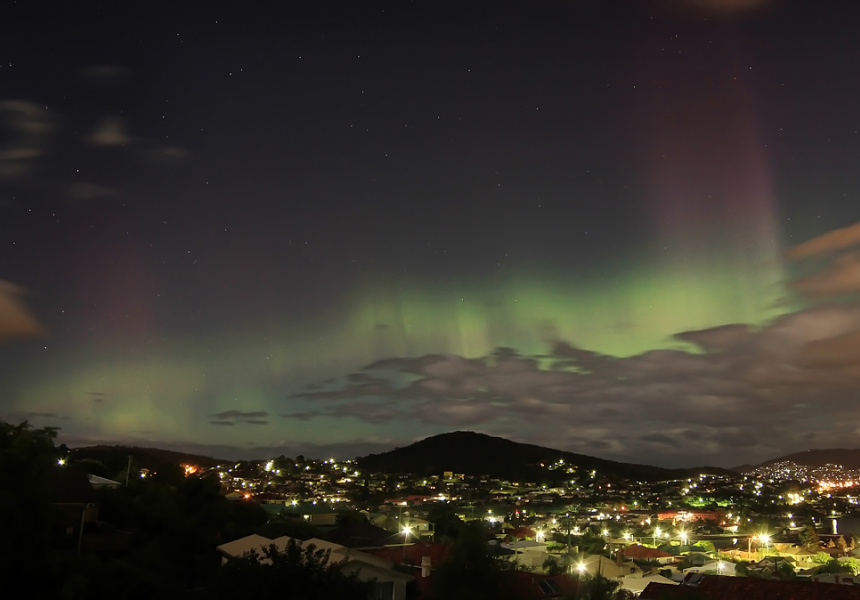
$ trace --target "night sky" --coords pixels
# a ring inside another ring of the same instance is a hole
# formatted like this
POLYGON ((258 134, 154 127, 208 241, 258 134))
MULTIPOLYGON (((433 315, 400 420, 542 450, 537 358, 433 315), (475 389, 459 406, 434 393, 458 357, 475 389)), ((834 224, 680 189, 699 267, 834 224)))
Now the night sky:
POLYGON ((699 0, 321 1, 311 2, 15 2, 4 5, 0 34, 0 419, 62 428, 58 440, 69 444, 124 443, 188 450, 228 458, 292 455, 350 458, 452 430, 470 430, 606 458, 669 466, 756 462, 806 448, 860 447, 860 45, 856 1, 699 0))

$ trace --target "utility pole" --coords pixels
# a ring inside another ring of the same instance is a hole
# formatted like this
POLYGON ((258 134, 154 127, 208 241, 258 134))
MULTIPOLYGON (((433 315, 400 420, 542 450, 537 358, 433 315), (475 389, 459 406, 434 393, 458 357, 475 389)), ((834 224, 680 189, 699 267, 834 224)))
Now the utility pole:
POLYGON ((131 464, 131 455, 128 455, 128 463, 125 484, 127 488, 129 484, 129 479, 131 464))
POLYGON ((82 510, 81 520, 79 529, 79 533, 77 547, 77 555, 80 555, 81 551, 83 533, 85 518, 87 510, 91 505, 89 503, 85 503, 82 510))

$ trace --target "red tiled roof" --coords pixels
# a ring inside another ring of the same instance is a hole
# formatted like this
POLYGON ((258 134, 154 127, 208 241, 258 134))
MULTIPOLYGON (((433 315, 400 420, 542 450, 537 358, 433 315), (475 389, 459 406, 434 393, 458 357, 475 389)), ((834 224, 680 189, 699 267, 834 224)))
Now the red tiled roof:
POLYGON ((547 598, 559 598, 572 596, 578 589, 578 578, 568 574, 563 574, 552 576, 543 574, 520 571, 514 571, 506 574, 511 580, 508 585, 515 598, 522 600, 537 600, 547 598))
POLYGON ((534 538, 536 534, 535 530, 533 528, 526 526, 523 526, 512 529, 505 531, 506 536, 516 537, 517 539, 534 538))
POLYGON ((800 581, 793 581, 712 575, 688 576, 682 584, 677 586, 650 582, 638 598, 642 600, 670 600, 674 598, 684 598, 694 597, 704 600, 731 600, 744 599, 767 600, 855 600, 860 599, 860 587, 851 585, 841 585, 800 581))

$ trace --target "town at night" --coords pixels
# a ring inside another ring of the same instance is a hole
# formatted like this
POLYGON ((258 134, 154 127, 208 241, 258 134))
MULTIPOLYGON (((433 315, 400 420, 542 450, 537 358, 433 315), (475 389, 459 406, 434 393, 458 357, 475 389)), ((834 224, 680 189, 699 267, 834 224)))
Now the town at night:
POLYGON ((323 0, 301 3, 238 2, 58 3, 16 0, 0 12, 0 498, 3 567, 12 587, 41 599, 249 598, 413 600, 579 600, 860 598, 860 437, 860 112, 856 111, 859 8, 853 0, 323 0))

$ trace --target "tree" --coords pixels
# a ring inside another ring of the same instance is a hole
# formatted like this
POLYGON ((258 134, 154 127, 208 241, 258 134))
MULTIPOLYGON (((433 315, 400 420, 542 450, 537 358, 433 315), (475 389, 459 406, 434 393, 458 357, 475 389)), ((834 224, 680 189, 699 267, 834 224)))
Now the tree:
POLYGON ((373 582, 361 582, 356 574, 345 572, 343 563, 331 563, 329 550, 318 549, 312 544, 305 547, 292 538, 282 552, 273 544, 260 554, 253 552, 243 557, 232 559, 222 567, 208 596, 214 600, 233 600, 240 597, 267 597, 277 593, 278 598, 309 600, 349 600, 369 597, 373 582))
POLYGON ((781 580, 796 580, 797 576, 794 568, 791 564, 786 561, 780 561, 777 567, 777 574, 781 580))
POLYGON ((469 524, 461 527, 457 541, 452 545, 450 554, 446 560, 442 562, 434 575, 430 580, 430 597, 435 600, 501 600, 513 598, 510 588, 504 584, 503 570, 499 561, 490 555, 488 546, 481 527, 469 524))
POLYGON ((843 563, 836 559, 831 559, 822 566, 816 569, 816 574, 824 574, 831 573, 829 574, 844 573, 853 573, 852 565, 843 563))
POLYGON ((587 528, 580 539, 581 548, 588 555, 606 554, 606 543, 604 537, 599 533, 594 531, 590 528, 587 528))
MULTIPOLYGON (((616 580, 612 580, 600 574, 598 574, 593 577, 587 576, 580 580, 580 584, 578 590, 574 596, 576 600, 616 600, 619 596, 621 582, 616 580)), ((620 598, 627 598, 625 592, 620 598)))
POLYGON ((0 550, 0 563, 6 573, 13 573, 22 580, 31 581, 34 587, 30 592, 34 597, 45 596, 64 577, 65 565, 60 557, 50 551, 55 547, 54 535, 61 524, 61 514, 53 503, 54 481, 59 472, 58 453, 54 445, 57 429, 52 427, 37 429, 25 421, 15 426, 0 419, 0 539, 15 542, 3 544, 0 550))
POLYGON ((555 576, 567 572, 567 566, 557 557, 553 556, 549 556, 542 562, 542 568, 547 575, 555 576))
POLYGON ((738 562, 735 566, 735 572, 737 576, 746 577, 750 576, 750 570, 751 562, 743 560, 738 562))
POLYGON ((442 503, 434 506, 429 512, 427 519, 434 524, 434 532, 437 540, 452 540, 457 538, 461 529, 465 523, 460 519, 452 505, 448 503, 442 503))
POLYGON ((813 525, 807 524, 798 534, 798 536, 801 546, 808 550, 815 551, 820 549, 820 538, 813 525))
POLYGON ((715 553, 716 551, 714 544, 709 540, 698 540, 692 547, 691 545, 691 550, 695 549, 696 551, 700 551, 708 553, 715 553))

